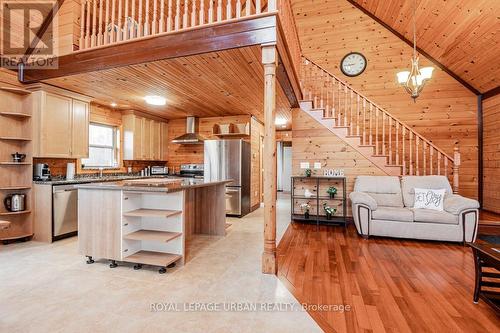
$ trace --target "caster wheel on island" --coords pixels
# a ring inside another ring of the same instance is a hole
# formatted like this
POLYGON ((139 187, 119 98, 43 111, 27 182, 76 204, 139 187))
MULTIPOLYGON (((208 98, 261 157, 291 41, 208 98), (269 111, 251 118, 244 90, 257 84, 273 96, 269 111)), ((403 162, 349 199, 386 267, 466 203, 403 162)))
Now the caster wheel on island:
POLYGON ((91 264, 95 263, 95 262, 92 257, 93 256, 87 256, 88 260, 86 262, 87 264, 91 264))
POLYGON ((118 265, 115 260, 111 260, 111 262, 109 266, 111 268, 116 268, 118 265))
POLYGON ((167 268, 163 267, 159 269, 159 274, 165 274, 166 273, 166 269, 167 268))
POLYGON ((137 264, 133 266, 134 270, 139 270, 143 267, 142 266, 141 264, 137 264))

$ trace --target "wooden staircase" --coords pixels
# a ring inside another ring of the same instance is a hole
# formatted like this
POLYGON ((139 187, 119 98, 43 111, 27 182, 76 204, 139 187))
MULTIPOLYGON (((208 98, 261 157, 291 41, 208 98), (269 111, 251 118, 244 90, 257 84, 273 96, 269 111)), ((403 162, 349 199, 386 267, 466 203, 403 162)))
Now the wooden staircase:
POLYGON ((300 108, 311 116, 381 169, 388 175, 400 176, 405 175, 444 175, 448 177, 453 185, 453 192, 458 193, 460 156, 457 146, 454 150, 454 156, 452 157, 397 118, 338 78, 307 58, 303 58, 301 64, 301 88, 305 100, 300 102, 300 108))

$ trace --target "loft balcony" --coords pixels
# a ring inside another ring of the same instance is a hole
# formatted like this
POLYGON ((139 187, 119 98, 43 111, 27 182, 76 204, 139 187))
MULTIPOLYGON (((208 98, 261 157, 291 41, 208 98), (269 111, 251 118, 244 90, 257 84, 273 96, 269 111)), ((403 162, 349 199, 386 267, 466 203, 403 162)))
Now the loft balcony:
MULTIPOLYGON (((264 45, 276 45, 279 57, 278 62, 277 78, 290 107, 296 107, 300 98, 298 71, 301 59, 301 53, 294 20, 289 1, 280 0, 105 0, 87 0, 80 4, 80 21, 71 30, 74 50, 63 52, 57 59, 58 65, 57 69, 31 68, 19 68, 19 80, 24 83, 45 82, 64 88, 95 95, 72 86, 69 79, 80 76, 81 81, 85 81, 83 76, 103 71, 178 58, 218 52, 222 54, 236 48, 247 48, 251 50, 264 45)), ((242 66, 242 72, 252 72, 249 62, 235 62, 233 66, 242 66)))

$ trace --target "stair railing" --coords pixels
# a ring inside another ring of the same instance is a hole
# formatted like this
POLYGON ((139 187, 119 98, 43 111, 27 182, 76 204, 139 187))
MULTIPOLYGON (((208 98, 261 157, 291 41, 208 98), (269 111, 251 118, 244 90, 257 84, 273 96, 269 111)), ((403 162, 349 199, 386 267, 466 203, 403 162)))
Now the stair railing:
POLYGON ((301 87, 304 98, 312 101, 315 109, 323 109, 325 118, 333 119, 336 127, 346 127, 350 136, 359 137, 362 146, 373 146, 375 156, 387 156, 388 165, 402 166, 402 175, 444 175, 450 179, 453 185, 453 192, 458 193, 460 157, 458 146, 454 147, 454 156, 452 157, 397 118, 384 109, 337 77, 309 59, 302 57, 300 72, 301 87))

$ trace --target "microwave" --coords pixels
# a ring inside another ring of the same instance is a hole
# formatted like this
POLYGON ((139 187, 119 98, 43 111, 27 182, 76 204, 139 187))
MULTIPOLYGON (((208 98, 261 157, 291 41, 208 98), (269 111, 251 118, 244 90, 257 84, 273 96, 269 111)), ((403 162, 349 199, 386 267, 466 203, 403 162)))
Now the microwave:
POLYGON ((151 166, 151 175, 168 175, 168 167, 164 166, 151 166))

